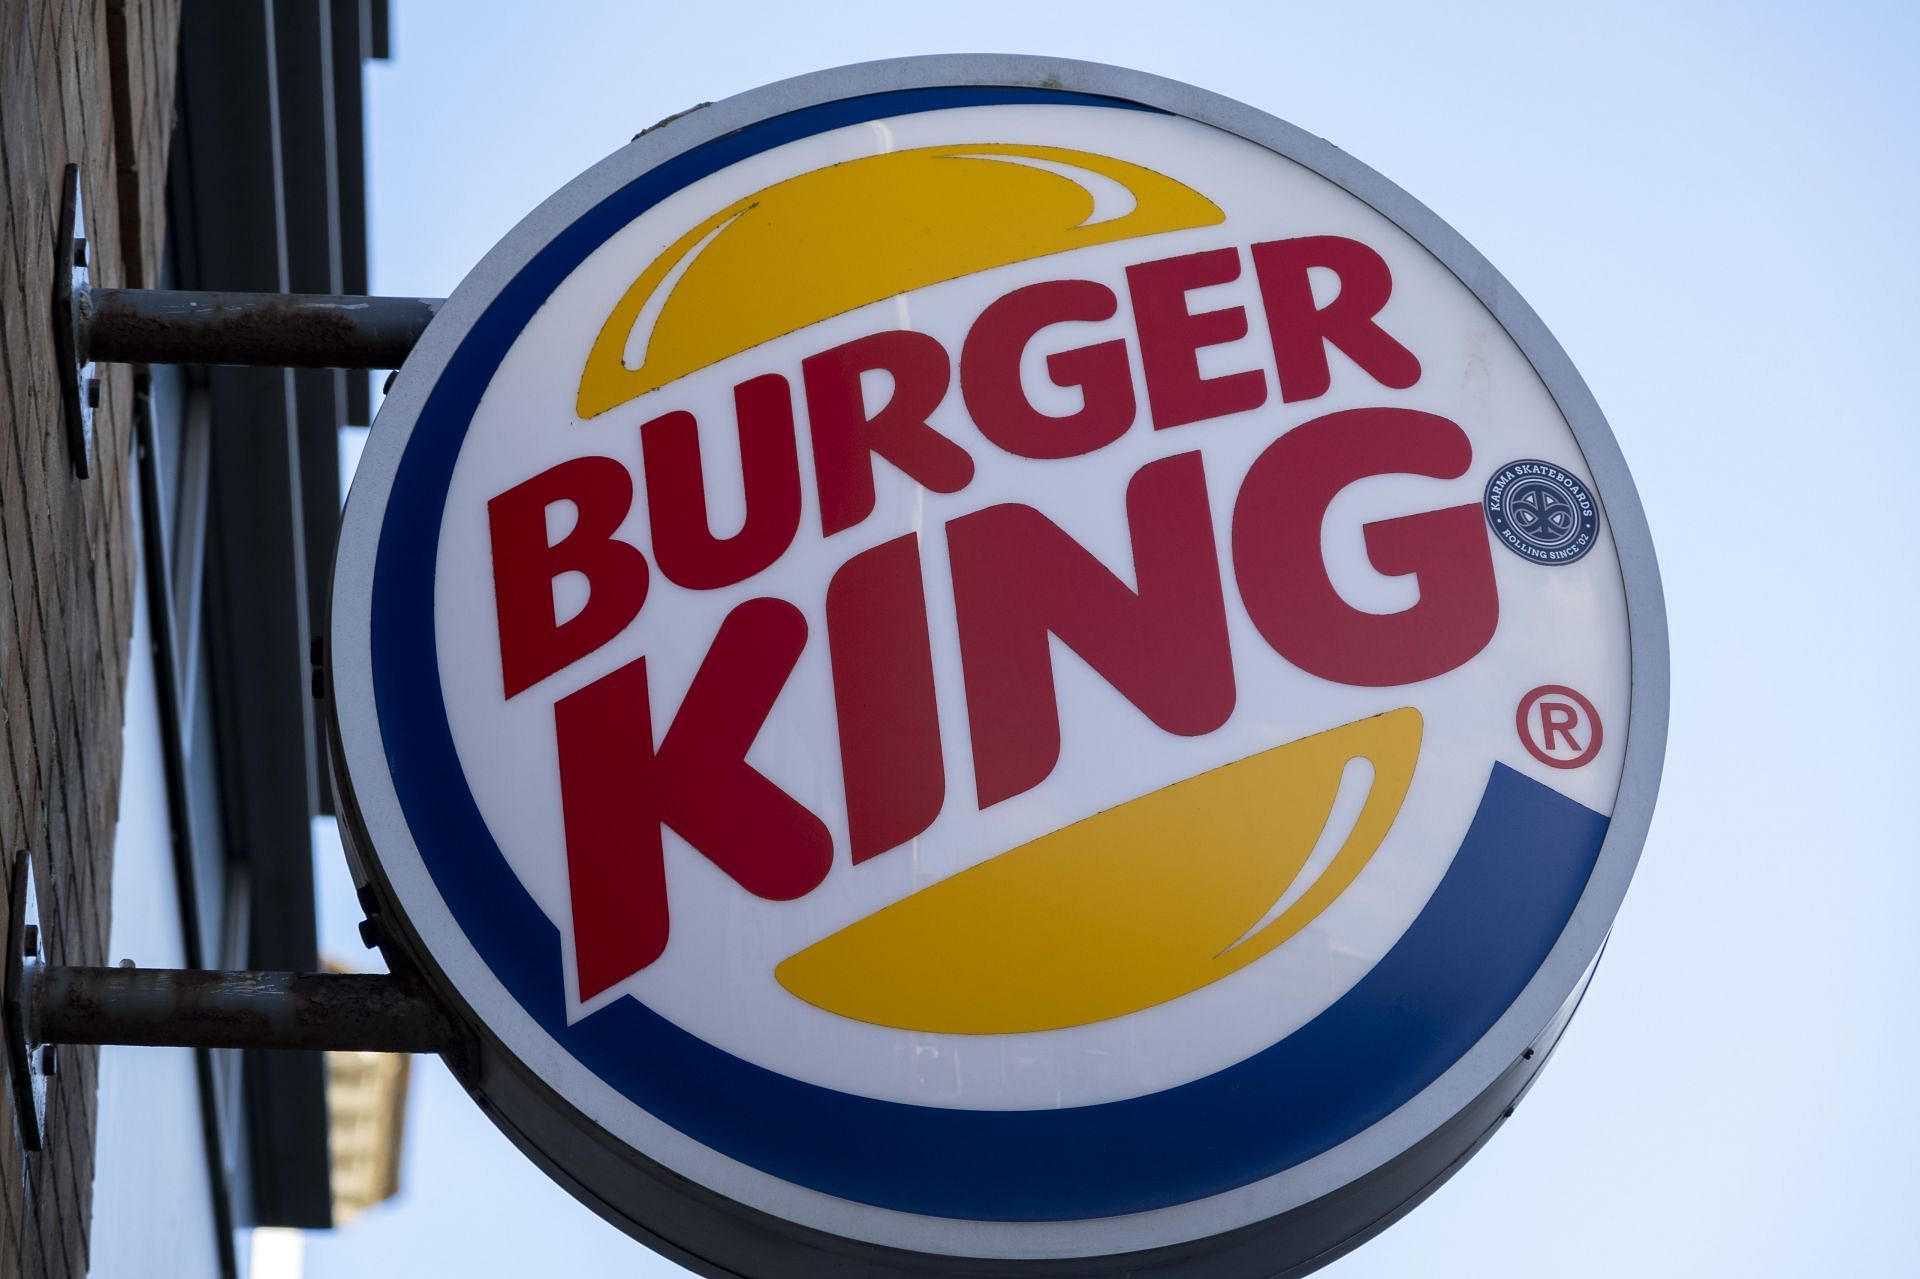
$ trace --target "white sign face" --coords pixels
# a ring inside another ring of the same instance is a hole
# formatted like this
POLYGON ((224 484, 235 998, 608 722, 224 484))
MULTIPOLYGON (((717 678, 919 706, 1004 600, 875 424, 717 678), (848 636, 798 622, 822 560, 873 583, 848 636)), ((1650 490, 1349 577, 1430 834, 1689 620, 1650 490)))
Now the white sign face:
POLYGON ((1597 954, 1645 831, 1664 730, 1664 635, 1650 546, 1607 428, 1545 330, 1457 237, 1381 179, 1278 123, 1189 89, 1101 67, 952 58, 831 72, 698 112, 636 142, 537 211, 450 301, 383 408, 349 506, 336 582, 333 658, 344 780, 375 881, 424 965, 525 1087, 484 1089, 521 1138, 650 1240, 715 1273, 778 1274, 792 1260, 938 1274, 956 1258, 1020 1271, 1159 1248, 1167 1273, 1267 1274, 1339 1246, 1441 1174, 1530 1078, 1597 954))

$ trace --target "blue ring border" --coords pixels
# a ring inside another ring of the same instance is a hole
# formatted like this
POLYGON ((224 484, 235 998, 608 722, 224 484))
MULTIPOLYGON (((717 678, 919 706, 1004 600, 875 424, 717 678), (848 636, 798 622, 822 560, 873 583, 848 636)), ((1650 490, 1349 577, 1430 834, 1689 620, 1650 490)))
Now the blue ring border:
POLYGON ((723 1053, 627 998, 572 1026, 567 1025, 558 932, 516 880, 481 818, 458 762, 442 700, 432 615, 434 555, 447 489, 467 428, 499 362, 544 300, 598 245, 667 195, 751 155, 828 130, 912 112, 1008 103, 1095 106, 1166 113, 1125 100, 1059 90, 967 86, 904 90, 839 100, 771 118, 669 160, 617 190, 550 240, 501 291, 463 338, 425 402, 394 478, 379 536, 370 633, 375 695, 394 788, 434 886, 495 976, 559 1045, 636 1105, 718 1152, 805 1187, 880 1207, 934 1216, 997 1221, 1077 1221, 1165 1207, 1244 1186, 1332 1148, 1400 1106, 1471 1048, 1522 990, 1564 928, 1595 864, 1608 819, 1496 763, 1473 825, 1448 874, 1408 933, 1356 988, 1295 1035, 1220 1073, 1144 1098, 1059 1111, 972 1112, 876 1101, 800 1082, 723 1053))

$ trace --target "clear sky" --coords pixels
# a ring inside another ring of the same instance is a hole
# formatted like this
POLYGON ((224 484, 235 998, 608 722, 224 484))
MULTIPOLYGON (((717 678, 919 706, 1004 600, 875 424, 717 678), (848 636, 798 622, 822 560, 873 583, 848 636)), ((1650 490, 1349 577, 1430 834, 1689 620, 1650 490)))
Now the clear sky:
MULTIPOLYGON (((1050 53, 1141 68, 1237 97, 1331 140, 1429 204, 1488 257, 1552 327, 1605 409, 1640 486, 1665 575, 1673 658, 1672 730, 1663 792, 1649 843, 1590 994, 1541 1081, 1490 1144, 1423 1207, 1326 1273, 1339 1276, 1906 1275, 1920 1269, 1920 1030, 1916 1030, 1920 881, 1913 817, 1920 703, 1912 670, 1920 597, 1915 561, 1916 389, 1920 86, 1920 9, 1907 4, 1446 3, 1038 4, 484 4, 394 0, 393 60, 367 70, 374 291, 441 296, 536 203, 649 124, 678 110, 800 72, 887 56, 964 50, 1050 53)), ((311 1276, 678 1273, 556 1189, 500 1136, 434 1060, 417 1062, 400 1198, 308 1247, 311 1276)), ((334 850, 322 842, 328 944, 358 954, 334 850)))

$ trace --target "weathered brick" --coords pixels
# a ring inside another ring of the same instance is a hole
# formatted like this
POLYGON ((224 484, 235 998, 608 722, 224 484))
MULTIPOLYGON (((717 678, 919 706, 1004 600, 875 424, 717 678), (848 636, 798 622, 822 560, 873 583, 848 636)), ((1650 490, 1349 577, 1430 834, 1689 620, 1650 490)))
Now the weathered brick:
POLYGON ((22 371, 8 386, 3 408, 9 419, 8 439, 0 444, 23 456, 21 437, 34 426, 31 419, 27 386, 32 366, 25 353, 24 290, 15 242, 11 239, 0 245, 0 334, 5 339, 1 342, 11 355, 11 366, 22 371))
POLYGON ((70 144, 66 123, 66 105, 60 68, 61 58, 55 33, 49 29, 36 56, 37 91, 42 111, 41 143, 43 150, 41 173, 46 176, 49 188, 48 212, 42 241, 50 244, 59 211, 59 183, 65 164, 76 157, 70 144))
POLYGON ((22 49, 24 57, 30 57, 31 34, 33 27, 33 19, 37 16, 32 5, 23 3, 0 5, 0 49, 9 50, 22 49))
MULTIPOLYGON (((13 766, 11 794, 5 797, 9 808, 6 822, 0 826, 6 832, 7 842, 0 849, 0 855, 10 857, 15 849, 27 843, 24 828, 27 783, 37 772, 25 667, 16 648, 16 660, 7 664, 0 677, 4 682, 4 717, 10 744, 13 766)), ((4 895, 4 879, 0 876, 0 895, 4 895)))
MULTIPOLYGON (((95 283, 153 285, 164 234, 164 183, 178 19, 176 0, 3 0, 0 4, 0 426, 0 788, 0 853, 21 845, 33 848, 53 957, 67 962, 103 963, 122 746, 125 674, 132 626, 131 373, 120 365, 103 370, 105 397, 97 418, 92 480, 74 478, 64 430, 48 299, 61 254, 54 242, 63 168, 70 159, 81 166, 95 283)), ((44 1153, 28 1158, 8 1125, 0 1125, 0 1277, 80 1279, 87 1267, 97 1053, 66 1049, 44 1153)))
POLYGON ((61 108, 61 131, 59 139, 67 160, 84 163, 89 146, 84 131, 86 115, 82 102, 83 84, 79 75, 79 60, 76 48, 76 34, 69 21, 56 21, 54 56, 48 69, 57 86, 61 108))
POLYGON ((63 764, 60 792, 67 842, 59 847, 69 906, 69 953, 75 962, 88 962, 92 942, 91 898, 95 888, 96 868, 101 852, 91 820, 85 790, 85 778, 93 769, 90 762, 70 759, 63 764))
POLYGON ((130 600, 114 587, 129 583, 132 564, 131 539, 138 535, 131 522, 126 490, 130 481, 132 380, 124 375, 114 381, 115 412, 108 417, 108 429, 97 443, 95 465, 97 481, 89 495, 98 528, 90 533, 95 565, 107 587, 101 594, 101 634, 123 640, 130 631, 130 600))
POLYGON ((49 678, 43 628, 38 602, 30 594, 26 601, 16 602, 21 615, 27 622, 21 641, 26 677, 26 706, 30 717, 35 768, 32 774, 32 789, 27 788, 28 778, 22 778, 22 795, 29 831, 37 837, 43 832, 35 829, 41 822, 41 807, 52 787, 55 764, 59 750, 48 696, 49 678))
MULTIPOLYGON (((0 1158, 0 1259, 14 1259, 18 1257, 20 1241, 20 1225, 24 1207, 24 1190, 22 1180, 16 1173, 16 1161, 11 1158, 0 1158)), ((11 1154, 5 1149, 6 1141, 11 1140, 12 1126, 10 1122, 7 1139, 0 1140, 0 1155, 11 1154)))
MULTIPOLYGON (((6 627, 10 632, 8 647, 11 664, 24 670, 24 648, 30 636, 24 601, 31 599, 33 570, 24 495, 16 489, 9 490, 8 500, 0 501, 0 539, 4 539, 4 549, 14 593, 10 595, 6 627)), ((17 485, 20 469, 16 460, 12 469, 13 480, 17 485)), ((15 457, 11 450, 5 450, 10 459, 15 457)))
POLYGON ((12 813, 17 803, 17 796, 13 780, 15 765, 14 753, 15 749, 13 735, 5 724, 0 724, 0 865, 10 866, 11 848, 8 842, 12 813))
POLYGON ((122 666, 122 651, 128 637, 121 633, 122 627, 115 615, 117 610, 112 587, 113 563, 104 553, 89 562, 87 574, 87 605, 104 621, 100 628, 99 641, 93 649, 90 677, 96 689, 95 697, 105 697, 120 687, 119 676, 122 666))
MULTIPOLYGON (((26 380, 28 420, 16 437, 21 449, 21 462, 26 482, 27 529, 31 556, 36 566, 46 565, 54 544, 48 488, 48 439, 51 432, 59 429, 59 396, 56 388, 30 377, 26 380)), ((52 359, 50 344, 30 320, 25 326, 27 337, 24 347, 30 367, 42 367, 52 359)), ((36 584, 44 575, 36 570, 36 584)))
MULTIPOLYGON (((45 685, 29 694, 46 709, 46 725, 40 748, 53 754, 51 784, 46 801, 60 830, 60 843, 55 845, 64 861, 71 836, 66 790, 67 756, 82 744, 71 717, 70 674, 62 631, 43 622, 41 645, 45 662, 45 685)), ((49 609, 42 614, 45 619, 63 618, 65 613, 49 609)), ((42 581, 53 575, 42 571, 42 581)), ((40 721, 36 718, 36 730, 40 730, 40 721)))
POLYGON ((64 797, 64 778, 56 767, 55 782, 46 804, 47 827, 43 837, 36 842, 36 851, 42 854, 36 867, 43 896, 43 908, 51 908, 53 925, 45 929, 48 953, 54 963, 73 963, 75 950, 73 930, 69 925, 68 910, 74 892, 72 836, 64 797))
POLYGON ((22 1276, 36 1276, 55 1272, 48 1271, 46 1252, 41 1233, 41 1227, 36 1214, 28 1213, 29 1219, 23 1223, 22 1237, 19 1244, 21 1271, 22 1276))
POLYGON ((0 68, 4 68, 4 82, 0 84, 0 127, 16 142, 37 146, 40 129, 38 104, 33 100, 38 81, 33 72, 35 54, 34 17, 25 6, 6 5, 0 7, 9 25, 5 45, 0 48, 0 68))

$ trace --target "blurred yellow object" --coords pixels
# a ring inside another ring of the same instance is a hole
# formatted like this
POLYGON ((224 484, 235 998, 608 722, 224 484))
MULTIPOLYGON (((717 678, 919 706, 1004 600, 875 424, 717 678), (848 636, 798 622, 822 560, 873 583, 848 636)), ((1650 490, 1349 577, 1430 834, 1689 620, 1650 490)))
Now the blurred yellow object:
POLYGON ((364 1210, 397 1194, 411 1058, 404 1053, 326 1052, 333 1224, 342 1226, 364 1210))

